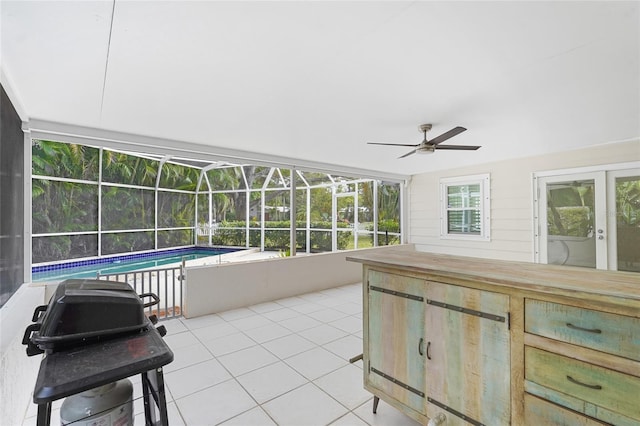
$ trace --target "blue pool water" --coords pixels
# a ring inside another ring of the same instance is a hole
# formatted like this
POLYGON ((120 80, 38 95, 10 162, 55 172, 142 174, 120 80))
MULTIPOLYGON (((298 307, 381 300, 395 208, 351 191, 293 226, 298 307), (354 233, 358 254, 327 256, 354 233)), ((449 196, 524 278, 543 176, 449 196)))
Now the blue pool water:
POLYGON ((60 281, 71 278, 95 278, 97 273, 104 274, 119 273, 161 266, 180 262, 184 259, 190 260, 233 252, 240 249, 226 248, 209 248, 195 247, 193 248, 177 249, 151 253, 145 253, 107 258, 62 263, 53 265, 33 266, 32 271, 32 282, 49 281, 60 281))

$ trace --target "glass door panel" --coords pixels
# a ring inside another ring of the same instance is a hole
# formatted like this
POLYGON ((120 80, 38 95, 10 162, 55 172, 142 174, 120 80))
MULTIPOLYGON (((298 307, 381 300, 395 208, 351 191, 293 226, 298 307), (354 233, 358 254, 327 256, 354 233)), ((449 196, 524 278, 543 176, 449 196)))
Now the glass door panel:
POLYGON ((609 180, 610 193, 615 194, 615 246, 611 251, 614 256, 611 263, 617 266, 617 270, 635 272, 640 272, 640 174, 636 170, 634 174, 628 171, 613 172, 609 180))
POLYGON ((560 176, 552 176, 540 178, 538 187, 539 199, 538 212, 539 218, 539 234, 538 239, 539 261, 543 263, 603 269, 607 269, 607 220, 606 215, 605 172, 594 173, 568 174, 560 176))
POLYGON ((547 229, 547 263, 596 268, 596 246, 594 237, 595 217, 595 201, 594 196, 595 182, 592 178, 588 180, 548 183, 546 187, 547 229))

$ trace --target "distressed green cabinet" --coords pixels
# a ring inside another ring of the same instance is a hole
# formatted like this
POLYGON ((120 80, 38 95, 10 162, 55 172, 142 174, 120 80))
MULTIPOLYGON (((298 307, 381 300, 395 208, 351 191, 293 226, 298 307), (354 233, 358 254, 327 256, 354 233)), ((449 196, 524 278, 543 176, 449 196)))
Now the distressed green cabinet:
POLYGON ((424 280, 372 270, 368 276, 367 296, 368 318, 366 329, 368 349, 365 361, 366 372, 365 385, 375 396, 381 394, 414 411, 414 417, 420 419, 425 413, 424 318, 424 280))
POLYGON ((601 425, 640 426, 640 274, 518 262, 511 262, 417 252, 411 250, 389 248, 346 258, 363 264, 363 337, 364 385, 367 390, 423 424, 442 420, 441 426, 601 425))
POLYGON ((440 413, 445 414, 447 426, 478 424, 497 426, 509 425, 511 421, 509 307, 509 296, 502 294, 429 281, 426 285, 426 300, 425 337, 427 341, 426 364, 427 388, 427 416, 434 419, 440 413))

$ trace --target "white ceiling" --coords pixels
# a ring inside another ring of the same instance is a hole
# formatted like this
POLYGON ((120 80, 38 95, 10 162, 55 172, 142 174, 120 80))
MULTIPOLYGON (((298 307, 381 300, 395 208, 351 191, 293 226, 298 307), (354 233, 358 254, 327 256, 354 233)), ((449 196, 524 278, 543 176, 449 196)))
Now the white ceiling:
POLYGON ((0 54, 3 82, 29 118, 167 139, 215 147, 272 155, 403 175, 564 150, 640 137, 640 2, 399 2, 259 2, 97 1, 1 1, 0 54), (483 146, 476 152, 446 151, 395 159, 409 149, 366 145, 366 141, 416 143, 422 140, 418 125, 433 122, 430 139, 458 125, 469 129, 446 143, 483 146))

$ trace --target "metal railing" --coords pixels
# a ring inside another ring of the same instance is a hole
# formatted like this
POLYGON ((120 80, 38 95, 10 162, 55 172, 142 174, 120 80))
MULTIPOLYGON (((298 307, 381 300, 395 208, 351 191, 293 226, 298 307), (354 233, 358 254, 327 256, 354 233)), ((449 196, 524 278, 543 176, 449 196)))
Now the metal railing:
POLYGON ((160 299, 159 304, 151 306, 147 308, 147 315, 155 315, 160 319, 168 319, 182 316, 183 308, 183 288, 185 263, 184 259, 179 267, 170 267, 149 269, 111 274, 97 274, 97 279, 113 281, 125 282, 131 285, 137 294, 150 293, 155 293, 160 299))

